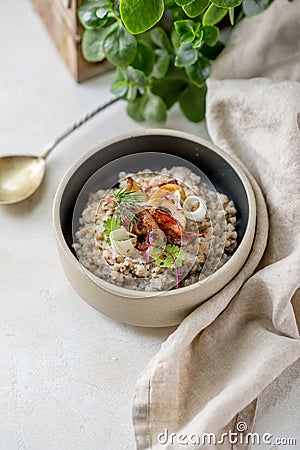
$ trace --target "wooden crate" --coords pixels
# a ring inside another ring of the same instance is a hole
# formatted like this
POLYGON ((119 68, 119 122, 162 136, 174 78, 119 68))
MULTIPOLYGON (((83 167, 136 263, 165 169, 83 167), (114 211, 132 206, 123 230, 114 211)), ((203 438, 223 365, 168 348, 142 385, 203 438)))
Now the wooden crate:
POLYGON ((76 12, 78 7, 84 0, 32 0, 33 5, 41 17, 72 75, 79 82, 111 70, 112 66, 106 61, 99 63, 90 63, 84 60, 81 50, 81 41, 83 29, 77 18, 76 12))

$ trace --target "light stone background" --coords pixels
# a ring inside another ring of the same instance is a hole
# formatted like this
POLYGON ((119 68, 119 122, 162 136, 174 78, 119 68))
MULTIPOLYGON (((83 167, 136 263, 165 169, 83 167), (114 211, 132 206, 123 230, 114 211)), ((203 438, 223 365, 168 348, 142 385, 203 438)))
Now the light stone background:
MULTIPOLYGON (((54 193, 63 174, 76 158, 96 144, 115 135, 142 127, 126 116, 124 105, 120 102, 101 114, 63 143, 49 159, 46 179, 38 193, 22 204, 0 208, 0 450, 134 450, 131 416, 131 401, 136 379, 150 358, 173 329, 143 329, 116 323, 87 306, 70 287, 61 269, 55 247, 51 218, 51 210, 54 193)), ((28 0, 0 2, 0 154, 25 153, 38 153, 50 139, 90 109, 109 98, 110 74, 78 85, 72 79, 28 0)), ((298 445, 272 448, 300 448, 299 424, 300 364, 296 363, 274 384, 266 390, 258 416, 256 431, 262 433, 268 432, 280 437, 298 437, 298 445)), ((176 109, 170 116, 167 127, 181 129, 208 138, 205 125, 189 124, 176 109)))

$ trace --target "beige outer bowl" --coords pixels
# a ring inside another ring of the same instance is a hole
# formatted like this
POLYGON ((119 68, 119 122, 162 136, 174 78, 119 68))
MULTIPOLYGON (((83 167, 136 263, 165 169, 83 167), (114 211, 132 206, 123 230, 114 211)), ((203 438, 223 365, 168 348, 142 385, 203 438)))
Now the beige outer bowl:
POLYGON ((189 313, 224 287, 239 271, 244 264, 250 252, 254 237, 256 222, 256 205, 253 191, 250 182, 238 164, 226 153, 209 142, 195 136, 180 131, 155 129, 136 132, 117 137, 98 146, 84 155, 75 162, 65 175, 58 188, 54 199, 53 216, 56 241, 61 262, 65 273, 70 283, 77 293, 90 305, 106 315, 119 321, 139 326, 158 327, 170 326, 180 323, 189 313), (107 147, 134 138, 154 136, 169 137, 190 141, 198 147, 204 147, 216 153, 228 163, 238 176, 246 193, 249 211, 247 226, 241 241, 234 255, 219 269, 207 279, 189 286, 158 295, 152 295, 146 292, 134 291, 116 286, 97 278, 97 282, 93 281, 92 277, 87 274, 70 249, 65 239, 62 228, 61 217, 62 198, 67 185, 74 175, 89 158, 99 152, 104 151, 107 147))

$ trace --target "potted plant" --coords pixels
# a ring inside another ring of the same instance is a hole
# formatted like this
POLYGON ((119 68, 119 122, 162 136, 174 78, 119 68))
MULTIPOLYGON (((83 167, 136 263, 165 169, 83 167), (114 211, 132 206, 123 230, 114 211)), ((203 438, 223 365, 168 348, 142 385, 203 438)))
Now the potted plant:
POLYGON ((119 98, 127 101, 127 112, 134 119, 138 121, 165 122, 168 110, 178 101, 182 111, 189 120, 196 122, 201 121, 205 116, 206 79, 210 76, 211 63, 223 49, 224 45, 220 39, 220 29, 225 20, 232 26, 247 16, 252 16, 268 8, 273 0, 114 0, 87 0, 78 8, 78 18, 85 29, 82 38, 82 51, 86 60, 96 62, 106 59, 116 67, 116 74, 110 91, 119 98))

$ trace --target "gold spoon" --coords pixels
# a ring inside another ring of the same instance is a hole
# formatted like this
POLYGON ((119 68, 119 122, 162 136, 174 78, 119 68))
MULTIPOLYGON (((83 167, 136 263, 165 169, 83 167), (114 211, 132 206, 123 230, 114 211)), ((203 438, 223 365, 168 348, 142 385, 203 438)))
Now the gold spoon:
POLYGON ((72 126, 67 129, 60 134, 52 141, 48 144, 40 156, 24 155, 17 155, 0 157, 0 204, 13 204, 24 200, 33 194, 39 187, 44 177, 46 166, 46 158, 61 141, 98 113, 119 100, 118 98, 114 98, 95 109, 82 118, 72 126))

